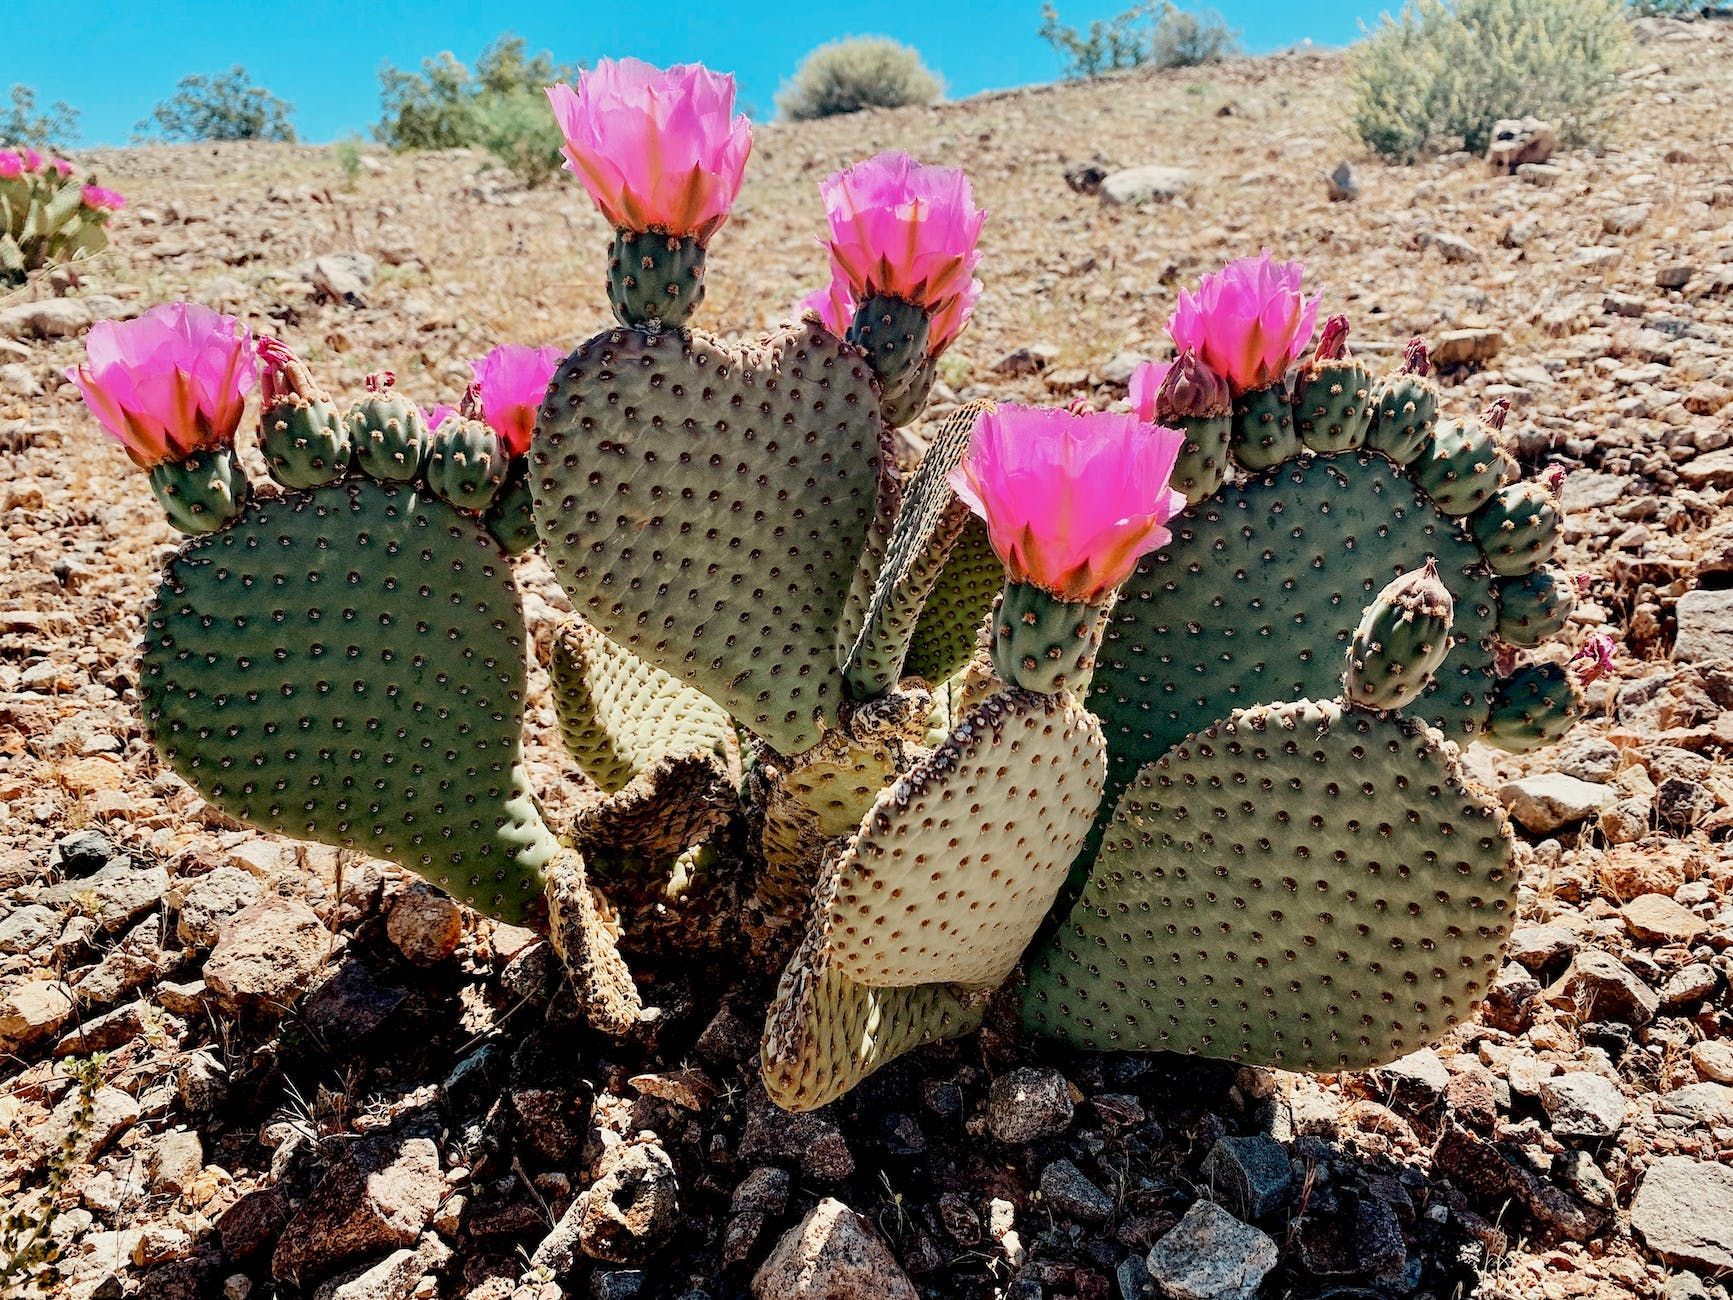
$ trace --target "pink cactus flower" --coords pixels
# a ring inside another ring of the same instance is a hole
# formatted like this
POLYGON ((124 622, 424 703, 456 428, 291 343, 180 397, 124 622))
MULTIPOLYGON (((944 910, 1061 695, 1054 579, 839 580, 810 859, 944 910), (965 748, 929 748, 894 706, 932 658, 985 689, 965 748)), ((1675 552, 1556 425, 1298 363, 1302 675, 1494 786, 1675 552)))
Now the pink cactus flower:
POLYGON ((34 149, 27 146, 20 146, 19 153, 23 163, 23 169, 27 172, 39 172, 43 168, 44 160, 41 154, 34 149))
POLYGON ((1002 405, 978 419, 968 452, 947 479, 958 495, 987 525, 991 544, 1013 581, 1032 584, 1065 601, 1099 603, 1129 576, 1140 556, 1170 541, 1166 522, 1186 504, 1183 496, 1169 487, 1169 479, 1185 439, 1178 430, 1148 425, 1129 414, 1091 413, 1002 405))
POLYGON ((1267 249, 1257 258, 1236 260, 1219 271, 1204 276, 1196 292, 1181 291, 1178 305, 1168 322, 1168 331, 1179 350, 1194 350, 1207 367, 1227 379, 1236 396, 1280 381, 1310 342, 1316 323, 1319 299, 1302 297, 1303 264, 1298 261, 1277 264, 1267 249))
POLYGON ((928 351, 936 356, 958 335, 971 313, 982 287, 972 277, 981 255, 976 246, 986 214, 974 205, 969 181, 962 170, 923 165, 905 153, 891 152, 875 156, 827 178, 820 186, 830 229, 829 246, 833 277, 845 279, 856 301, 883 294, 915 303, 932 313, 928 351))
POLYGON ((552 377, 565 355, 561 348, 501 345, 471 364, 479 394, 481 418, 495 431, 511 457, 525 454, 532 440, 538 413, 552 377))
POLYGON ((1572 656, 1571 665, 1582 664, 1576 671, 1579 682, 1586 685, 1614 672, 1617 643, 1612 636, 1604 633, 1596 633, 1572 656))
POLYGON ((85 185, 82 190, 81 197, 84 205, 100 211, 113 212, 122 209, 127 203, 125 197, 114 190, 95 185, 85 185))
POLYGON ((580 76, 577 89, 561 83, 546 90, 564 139, 567 164, 615 228, 691 236, 704 245, 723 223, 739 191, 752 142, 750 120, 734 113, 735 85, 733 77, 714 73, 698 64, 679 65, 663 70, 636 59, 604 60, 580 76))
POLYGON ((10 180, 19 178, 24 173, 24 161, 22 156, 14 150, 0 150, 0 180, 10 180))
POLYGON ((48 168, 56 173, 63 179, 71 176, 75 169, 70 161, 63 158, 53 158, 48 164, 48 168))
POLYGON ((1170 361, 1143 362, 1132 374, 1128 386, 1128 402, 1141 421, 1150 422, 1154 421, 1156 396, 1174 363, 1170 361))
POLYGON ((102 321, 92 327, 86 339, 87 362, 66 371, 99 423, 121 442, 134 462, 147 470, 167 460, 178 461, 197 451, 231 446, 248 396, 257 381, 258 359, 252 333, 238 320, 196 304, 180 302, 158 306, 132 321, 102 321))
POLYGON ((796 305, 796 316, 803 316, 809 312, 815 313, 828 331, 840 338, 846 334, 851 324, 857 305, 846 279, 837 276, 826 288, 816 290, 802 298, 796 305))

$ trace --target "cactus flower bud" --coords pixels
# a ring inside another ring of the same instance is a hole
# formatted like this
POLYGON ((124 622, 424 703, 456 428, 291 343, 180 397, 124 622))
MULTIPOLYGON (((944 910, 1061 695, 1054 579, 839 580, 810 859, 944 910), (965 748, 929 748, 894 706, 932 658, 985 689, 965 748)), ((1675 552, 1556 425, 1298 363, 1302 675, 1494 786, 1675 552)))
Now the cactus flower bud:
POLYGON ((1153 362, 1142 365, 1132 375, 1129 386, 1129 401, 1140 419, 1148 423, 1167 424, 1179 419, 1212 419, 1230 415, 1232 410, 1231 394, 1226 382, 1202 363, 1194 352, 1187 351, 1173 362, 1153 362))
POLYGON ((553 374, 565 356, 562 350, 555 346, 537 347, 502 344, 472 364, 482 420, 497 434, 512 457, 526 454, 534 432, 538 412, 553 374))
POLYGON ((87 361, 66 371, 99 423, 122 443, 131 459, 143 469, 183 459, 197 451, 230 447, 242 417, 246 396, 257 382, 258 360, 252 334, 242 322, 193 303, 163 304, 130 321, 102 321, 92 327, 86 339, 87 361))
POLYGON ((1498 397, 1482 413, 1480 417, 1482 423, 1495 432, 1502 431, 1506 423, 1511 407, 1510 399, 1506 397, 1498 397))
POLYGON ((875 156, 827 178, 820 186, 830 229, 828 242, 833 278, 844 282, 857 304, 875 297, 897 298, 923 309, 931 316, 926 347, 930 357, 941 354, 965 326, 982 288, 972 275, 981 257, 976 245, 986 214, 975 206, 969 181, 960 169, 923 165, 902 152, 875 156))
POLYGON ((576 89, 560 83, 546 91, 564 139, 567 163, 615 229, 695 238, 702 247, 723 223, 738 193, 751 146, 751 126, 746 116, 734 114, 735 82, 696 63, 660 69, 634 58, 603 60, 581 75, 576 89))
POLYGON ((107 212, 118 211, 126 206, 127 201, 124 196, 111 189, 96 185, 85 185, 80 193, 84 206, 100 211, 107 212))
POLYGON ((1428 347, 1424 339, 1416 335, 1404 346, 1401 373, 1417 375, 1423 377, 1429 374, 1431 367, 1428 347))
POLYGON ((1281 380, 1311 340, 1318 310, 1319 297, 1306 298, 1300 293, 1304 269, 1300 261, 1276 263, 1266 248, 1259 257, 1235 260, 1219 271, 1204 276, 1196 292, 1181 291, 1178 304, 1168 323, 1169 333, 1179 351, 1194 350, 1208 368, 1227 379, 1235 395, 1261 389, 1281 380))
POLYGON ((1314 365, 1323 361, 1344 359, 1348 356, 1347 341, 1350 331, 1350 325, 1347 316, 1338 314, 1327 318, 1319 334, 1319 339, 1314 351, 1313 360, 1314 365))
POLYGON ((1168 483, 1185 438, 1178 430, 1150 426, 1129 414, 1093 413, 1003 405, 980 416, 967 452, 947 480, 966 505, 986 522, 989 538, 1012 582, 1036 586, 1065 602, 1100 603, 1130 575, 1139 557, 1171 540, 1166 523, 1186 502, 1168 483))

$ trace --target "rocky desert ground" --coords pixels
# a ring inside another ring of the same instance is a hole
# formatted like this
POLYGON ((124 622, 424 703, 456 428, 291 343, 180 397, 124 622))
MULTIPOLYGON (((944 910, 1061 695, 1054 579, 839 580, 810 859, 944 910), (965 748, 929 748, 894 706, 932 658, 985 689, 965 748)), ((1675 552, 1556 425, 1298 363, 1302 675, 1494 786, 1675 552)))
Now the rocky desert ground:
MULTIPOLYGON (((89 422, 62 376, 91 320, 183 296, 224 308, 292 344, 345 397, 381 368, 424 404, 460 393, 470 359, 499 342, 574 344, 605 324, 604 226, 574 183, 526 192, 476 154, 367 155, 351 177, 330 149, 282 146, 154 147, 90 155, 105 181, 131 197, 106 254, 0 301, 0 1203, 12 1205, 62 1167, 46 1292, 72 1297, 601 1298, 1003 1297, 1009 1300, 1277 1297, 1727 1298, 1733 1269, 1733 263, 1733 23, 1647 21, 1611 138, 1506 177, 1463 155, 1392 169, 1366 158, 1344 130, 1341 56, 1297 53, 760 130, 741 205, 713 247, 704 325, 726 334, 769 325, 823 275, 818 178, 886 146, 967 168, 988 210, 981 310, 947 360, 933 415, 973 395, 1114 403, 1136 358, 1159 355, 1174 293, 1206 269, 1264 246, 1299 258, 1367 354, 1392 354, 1416 332, 1438 343, 1453 412, 1511 398, 1513 442, 1527 468, 1568 467, 1565 561, 1587 583, 1563 652, 1604 630, 1619 641, 1616 673, 1592 687, 1590 716, 1565 743, 1520 759, 1476 747, 1468 762, 1521 826, 1521 926, 1487 1009, 1435 1048, 1361 1075, 1313 1078, 1158 1056, 1068 1054, 1024 1038, 998 1013, 980 1036, 913 1053, 820 1113, 794 1118, 769 1105, 754 1077, 765 987, 657 972, 655 1030, 625 1046, 589 1034, 544 942, 468 913, 393 867, 237 828, 160 766, 140 731, 133 680, 141 608, 175 537, 131 463, 89 422), (1122 205, 1079 181, 1084 170, 1166 167, 1155 201, 1122 205), (72 1063, 101 1054, 86 1126, 72 1063), (1325 176, 1346 159, 1356 197, 1333 202, 1325 176)), ((535 780, 557 803, 582 798, 538 675, 529 733, 535 780)), ((531 627, 550 628, 565 600, 536 558, 521 561, 531 627)))

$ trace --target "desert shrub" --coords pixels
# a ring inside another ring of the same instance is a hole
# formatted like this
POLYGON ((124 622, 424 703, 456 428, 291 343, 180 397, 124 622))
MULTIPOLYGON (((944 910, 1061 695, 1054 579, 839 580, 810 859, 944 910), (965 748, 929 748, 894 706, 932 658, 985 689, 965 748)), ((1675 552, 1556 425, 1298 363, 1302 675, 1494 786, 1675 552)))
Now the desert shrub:
POLYGON ((1215 10, 1187 11, 1173 4, 1147 0, 1109 19, 1092 22, 1086 34, 1060 22, 1056 8, 1050 1, 1042 8, 1043 24, 1037 33, 1066 60, 1065 76, 1087 79, 1120 69, 1151 65, 1164 68, 1197 66, 1219 60, 1239 50, 1238 35, 1215 10))
POLYGON ((22 84, 14 84, 10 91, 10 104, 0 107, 0 147, 11 145, 46 149, 73 144, 78 136, 79 112, 66 103, 58 101, 44 109, 38 110, 35 90, 22 84))
POLYGON ((1169 3, 1155 19, 1150 36, 1151 62, 1161 68, 1198 66, 1219 61, 1239 51, 1238 32, 1230 28, 1220 14, 1213 10, 1187 11, 1169 3))
POLYGON ((293 106, 252 82, 243 66, 237 65, 225 73, 212 76, 191 75, 179 81, 175 95, 157 105, 150 118, 139 124, 138 133, 143 136, 155 135, 170 141, 235 141, 250 140, 292 142, 297 138, 290 119, 293 106))
POLYGON ((923 64, 917 50, 885 37, 851 37, 818 47, 808 55, 790 81, 777 96, 777 106, 783 116, 795 120, 810 120, 876 107, 890 108, 934 103, 944 93, 940 79, 923 64))
POLYGON ((1066 61, 1064 75, 1070 78, 1092 78, 1114 70, 1141 66, 1149 61, 1152 53, 1146 30, 1154 9, 1152 4, 1140 4, 1109 19, 1092 21, 1086 34, 1061 22, 1056 8, 1050 1, 1042 7, 1043 24, 1037 33, 1066 61))
POLYGON ((546 85, 576 77, 576 67, 556 64, 548 51, 529 56, 524 39, 507 33, 483 51, 472 70, 448 52, 424 61, 420 73, 402 71, 387 64, 381 70, 382 118, 373 130, 376 138, 394 150, 480 147, 495 155, 528 185, 537 185, 552 176, 559 168, 561 139, 544 94, 546 85))
POLYGON ((1377 154, 1408 161, 1441 140, 1459 141, 1468 151, 1485 151, 1497 120, 1535 114, 1552 122, 1566 143, 1591 142, 1606 124, 1630 41, 1623 0, 1410 0, 1398 16, 1386 18, 1356 49, 1352 76, 1356 100, 1352 127, 1377 154))

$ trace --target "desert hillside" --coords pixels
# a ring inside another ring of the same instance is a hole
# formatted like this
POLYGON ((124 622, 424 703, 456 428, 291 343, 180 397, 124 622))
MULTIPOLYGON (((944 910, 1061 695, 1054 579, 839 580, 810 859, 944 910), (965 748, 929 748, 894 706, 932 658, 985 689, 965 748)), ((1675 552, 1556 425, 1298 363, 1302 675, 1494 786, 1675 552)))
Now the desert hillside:
MULTIPOLYGON (((912 1053, 826 1109, 797 1118, 770 1105, 755 1072, 766 986, 729 987, 722 971, 656 974, 657 1026, 623 1045, 587 1030, 545 942, 463 911, 392 866, 253 833, 228 821, 161 765, 140 730, 135 682, 141 611, 176 535, 125 454, 94 425, 63 378, 91 321, 183 297, 224 309, 293 346, 342 400, 383 369, 420 404, 457 400, 473 359, 500 342, 574 345, 608 324, 605 223, 571 179, 528 191, 477 153, 366 154, 350 176, 330 148, 265 145, 148 147, 81 157, 129 199, 107 251, 0 301, 0 1106, 0 1206, 62 1167, 55 1293, 71 1297, 548 1300, 743 1297, 791 1229, 823 1203, 851 1289, 772 1296, 1233 1300, 1235 1261, 1261 1257, 1264 1296, 1727 1299, 1733 1242, 1733 23, 1647 21, 1607 145, 1503 177, 1465 154, 1387 168, 1343 129, 1343 57, 1309 52, 1015 91, 938 106, 760 127, 741 200, 711 249, 703 328, 744 335, 781 321, 825 276, 818 180, 847 163, 892 147, 967 170, 987 211, 980 309, 944 362, 929 419, 979 396, 1111 406, 1137 360, 1162 356, 1175 293, 1226 260, 1266 249, 1294 258, 1380 365, 1417 333, 1433 341, 1451 415, 1509 398, 1511 442, 1527 471, 1565 467, 1565 565, 1585 583, 1559 658, 1605 631, 1618 653, 1570 740, 1520 759, 1476 745, 1466 763, 1519 823, 1520 925, 1487 1012, 1432 1049, 1366 1074, 1310 1077, 1170 1057, 1077 1054, 1027 1039, 998 1007, 982 1034, 912 1053), (1114 203, 1086 172, 1168 167, 1150 202, 1114 203), (207 970, 234 917, 284 934, 207 970), (1204 1195, 1238 1210, 1202 1239, 1169 1234, 1204 1195), (87 1129, 64 1061, 104 1053, 87 1129), (599 1179, 616 1189, 607 1216, 565 1213, 599 1179), (1356 195, 1333 201, 1326 176, 1346 160, 1356 195)), ((589 796, 559 745, 544 672, 534 670, 531 771, 557 817, 589 796)), ((534 555, 518 562, 538 640, 571 605, 534 555)))

